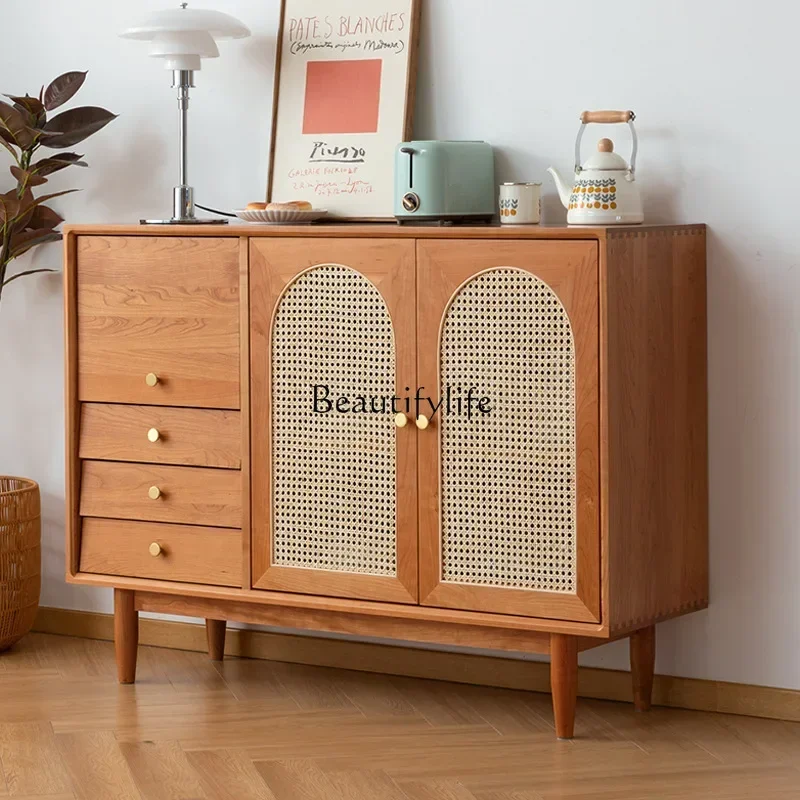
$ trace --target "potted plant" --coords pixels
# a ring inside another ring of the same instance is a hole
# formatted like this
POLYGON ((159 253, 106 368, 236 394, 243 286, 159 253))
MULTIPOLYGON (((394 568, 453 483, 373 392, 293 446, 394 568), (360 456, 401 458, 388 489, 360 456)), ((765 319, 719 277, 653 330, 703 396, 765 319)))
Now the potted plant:
MULTIPOLYGON (((49 114, 69 101, 82 86, 87 73, 75 71, 63 74, 41 89, 37 97, 6 95, 10 103, 0 99, 0 143, 14 159, 9 171, 17 184, 0 196, 0 303, 9 285, 23 276, 56 270, 41 268, 25 270, 9 275, 10 263, 38 245, 61 240, 62 235, 57 229, 64 219, 46 204, 50 200, 77 190, 72 189, 34 196, 34 191, 48 182, 48 176, 71 166, 87 167, 82 155, 69 150, 108 124, 116 116, 99 107, 78 107, 63 111, 49 118, 49 114), (40 154, 42 147, 56 152, 47 155, 40 154)), ((11 646, 30 630, 38 608, 40 581, 40 501, 38 485, 30 479, 0 476, 0 652, 11 646)))

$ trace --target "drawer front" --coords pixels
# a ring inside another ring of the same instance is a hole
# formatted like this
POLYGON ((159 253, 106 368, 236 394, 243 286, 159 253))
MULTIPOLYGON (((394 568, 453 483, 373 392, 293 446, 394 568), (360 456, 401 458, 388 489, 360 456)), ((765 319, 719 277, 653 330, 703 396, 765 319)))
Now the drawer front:
POLYGON ((78 383, 79 400, 85 401, 236 409, 240 406, 239 318, 239 245, 237 239, 204 239, 161 237, 107 237, 81 236, 77 246, 78 383))
POLYGON ((241 586, 242 564, 241 531, 189 526, 102 519, 84 519, 82 529, 80 568, 82 572, 224 586, 241 586))
POLYGON ((85 517, 92 517, 155 521, 219 527, 242 528, 242 496, 241 475, 240 471, 185 467, 135 464, 95 461, 83 461, 82 468, 80 514, 85 517))
POLYGON ((79 455, 83 459, 136 462, 241 469, 241 418, 239 412, 150 406, 131 406, 111 404, 82 404, 81 415, 79 455))

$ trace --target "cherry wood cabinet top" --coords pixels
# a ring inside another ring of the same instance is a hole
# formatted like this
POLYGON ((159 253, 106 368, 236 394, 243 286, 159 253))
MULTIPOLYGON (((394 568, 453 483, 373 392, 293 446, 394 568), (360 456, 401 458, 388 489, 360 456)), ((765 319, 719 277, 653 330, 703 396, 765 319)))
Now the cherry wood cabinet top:
POLYGON ((692 232, 705 230, 705 225, 631 225, 603 226, 533 225, 506 226, 496 225, 469 226, 455 225, 405 225, 381 223, 327 223, 316 225, 291 225, 281 226, 250 224, 204 225, 73 224, 64 226, 65 234, 90 235, 224 237, 284 237, 460 239, 577 239, 602 240, 620 235, 650 234, 658 232, 692 232))

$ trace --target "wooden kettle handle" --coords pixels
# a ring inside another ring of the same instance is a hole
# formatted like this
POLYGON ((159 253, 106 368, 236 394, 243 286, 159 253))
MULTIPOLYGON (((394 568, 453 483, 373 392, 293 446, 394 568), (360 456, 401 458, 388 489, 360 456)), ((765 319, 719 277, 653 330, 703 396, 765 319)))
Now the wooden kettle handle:
POLYGON ((583 124, 596 123, 606 124, 623 123, 629 122, 636 117, 633 111, 598 110, 600 111, 584 111, 581 115, 581 121, 583 124))

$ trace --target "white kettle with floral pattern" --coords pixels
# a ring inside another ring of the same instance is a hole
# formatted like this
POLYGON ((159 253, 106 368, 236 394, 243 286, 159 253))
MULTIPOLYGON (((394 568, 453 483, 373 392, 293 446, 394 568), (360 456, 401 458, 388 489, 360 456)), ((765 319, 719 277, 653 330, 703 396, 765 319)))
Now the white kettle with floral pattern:
POLYGON ((581 127, 577 137, 575 151, 575 174, 573 183, 568 185, 552 166, 547 170, 554 178, 562 203, 568 210, 567 223, 583 225, 635 224, 644 222, 643 207, 635 173, 638 144, 634 123, 635 115, 633 111, 585 111, 581 116, 581 127), (586 125, 592 123, 629 123, 633 145, 630 165, 614 150, 614 143, 605 137, 598 142, 597 151, 581 166, 581 144, 586 125))

